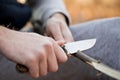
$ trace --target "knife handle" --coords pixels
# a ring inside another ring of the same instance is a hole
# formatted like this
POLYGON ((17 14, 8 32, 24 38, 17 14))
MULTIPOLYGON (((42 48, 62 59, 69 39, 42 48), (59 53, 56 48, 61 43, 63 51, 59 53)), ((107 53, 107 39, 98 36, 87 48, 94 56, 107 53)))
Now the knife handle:
POLYGON ((17 64, 16 66, 16 70, 20 73, 27 73, 29 70, 27 67, 21 64, 17 64))

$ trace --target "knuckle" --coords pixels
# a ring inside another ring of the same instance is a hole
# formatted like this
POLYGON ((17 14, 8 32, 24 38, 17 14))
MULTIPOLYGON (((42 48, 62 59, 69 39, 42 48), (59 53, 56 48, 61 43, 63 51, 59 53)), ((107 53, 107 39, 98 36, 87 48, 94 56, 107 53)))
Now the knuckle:
POLYGON ((46 54, 44 50, 41 50, 39 53, 39 58, 42 60, 44 60, 46 56, 46 54))
POLYGON ((52 47, 52 43, 50 42, 48 42, 45 44, 44 45, 45 48, 49 48, 52 47))
POLYGON ((28 63, 35 63, 37 60, 37 58, 31 55, 31 56, 28 57, 27 62, 28 63))
POLYGON ((40 58, 45 56, 45 49, 43 48, 39 49, 38 49, 34 52, 37 54, 35 54, 37 58, 40 58))

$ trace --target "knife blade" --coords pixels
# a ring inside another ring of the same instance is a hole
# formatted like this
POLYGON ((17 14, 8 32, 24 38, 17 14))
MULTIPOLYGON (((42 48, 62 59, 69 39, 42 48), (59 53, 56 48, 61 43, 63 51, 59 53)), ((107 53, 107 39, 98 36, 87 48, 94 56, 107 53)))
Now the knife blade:
POLYGON ((69 43, 65 44, 63 45, 65 46, 63 46, 65 50, 66 48, 67 54, 73 54, 77 52, 78 50, 83 51, 91 48, 95 45, 96 41, 96 39, 86 39, 88 40, 83 40, 69 43))
MULTIPOLYGON (((77 41, 73 42, 64 44, 63 48, 62 46, 63 49, 66 53, 67 54, 71 54, 76 53, 79 49, 81 51, 86 50, 93 47, 95 45, 96 41, 96 39, 89 39, 85 40, 77 41), (68 52, 66 52, 66 51, 67 51, 68 52)), ((21 73, 25 73, 29 71, 27 67, 21 64, 17 64, 16 66, 16 70, 21 73)))

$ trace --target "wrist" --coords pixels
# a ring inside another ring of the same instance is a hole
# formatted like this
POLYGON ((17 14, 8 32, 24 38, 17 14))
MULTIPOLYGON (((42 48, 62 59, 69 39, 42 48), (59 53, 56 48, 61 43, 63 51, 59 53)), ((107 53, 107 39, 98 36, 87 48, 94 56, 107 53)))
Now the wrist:
POLYGON ((7 40, 7 34, 10 31, 6 28, 2 26, 0 26, 0 54, 3 54, 3 50, 4 48, 3 47, 5 45, 5 40, 7 40), (5 39, 6 38, 6 39, 5 39))
POLYGON ((11 39, 12 37, 13 39, 14 34, 13 36, 14 32, 14 31, 2 26, 0 26, 0 53, 3 54, 5 53, 3 52, 5 48, 6 44, 8 47, 8 44, 11 39))
POLYGON ((8 39, 10 34, 12 34, 12 30, 9 29, 5 27, 1 26, 0 27, 0 40, 4 40, 8 39))
POLYGON ((66 22, 66 20, 65 16, 61 13, 57 13, 53 14, 50 18, 56 18, 66 22))
POLYGON ((0 26, 0 45, 4 39, 6 34, 7 34, 8 31, 7 28, 6 28, 2 26, 0 26))

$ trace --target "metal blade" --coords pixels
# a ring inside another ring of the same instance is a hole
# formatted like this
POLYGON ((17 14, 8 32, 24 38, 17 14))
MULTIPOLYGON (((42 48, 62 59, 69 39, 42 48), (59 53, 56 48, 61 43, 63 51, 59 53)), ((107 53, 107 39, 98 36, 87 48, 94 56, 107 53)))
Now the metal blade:
POLYGON ((64 47, 67 51, 69 53, 67 54, 72 54, 77 52, 78 50, 81 51, 86 50, 93 47, 95 45, 96 41, 96 39, 86 39, 88 40, 83 40, 70 43, 65 44, 64 47))
POLYGON ((120 72, 111 68, 107 66, 102 63, 100 63, 92 62, 92 66, 96 69, 102 72, 107 75, 112 77, 118 80, 120 80, 120 72))

